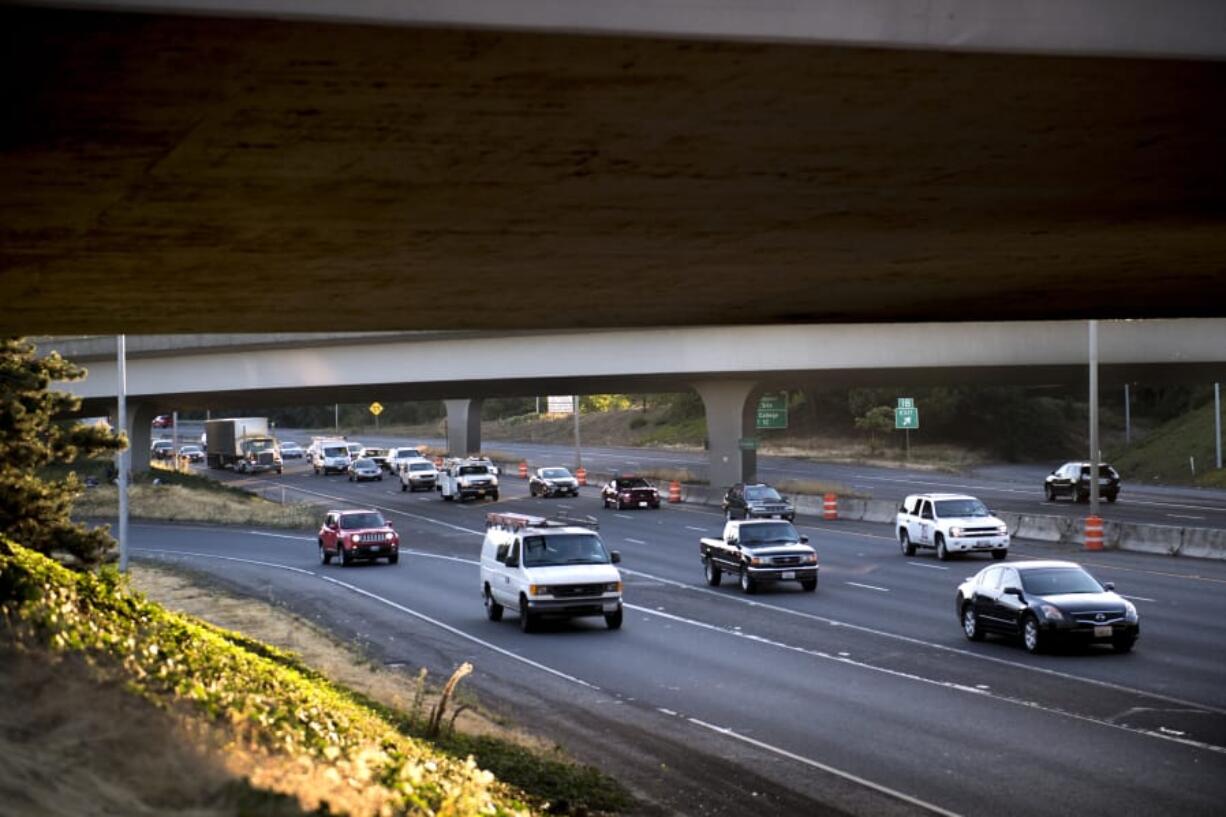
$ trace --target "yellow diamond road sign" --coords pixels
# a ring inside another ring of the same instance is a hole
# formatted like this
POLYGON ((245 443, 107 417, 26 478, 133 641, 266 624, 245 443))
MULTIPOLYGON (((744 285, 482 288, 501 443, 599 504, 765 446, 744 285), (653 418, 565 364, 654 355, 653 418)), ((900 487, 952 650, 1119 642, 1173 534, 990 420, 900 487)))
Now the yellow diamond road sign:
POLYGON ((383 406, 378 402, 373 402, 369 407, 370 412, 377 417, 379 415, 383 412, 383 406))

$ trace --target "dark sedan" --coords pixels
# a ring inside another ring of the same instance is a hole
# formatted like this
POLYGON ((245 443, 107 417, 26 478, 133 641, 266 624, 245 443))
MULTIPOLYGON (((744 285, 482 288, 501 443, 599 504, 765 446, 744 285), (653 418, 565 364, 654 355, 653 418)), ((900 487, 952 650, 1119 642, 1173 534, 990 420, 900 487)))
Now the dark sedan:
POLYGON ((1076 563, 1062 561, 1031 561, 986 567, 959 586, 956 596, 956 611, 966 637, 973 641, 982 640, 987 633, 995 633, 1019 637, 1030 653, 1040 653, 1056 640, 1075 640, 1091 643, 1108 643, 1118 652, 1130 651, 1139 635, 1139 619, 1135 605, 1115 592, 1113 582, 1101 584, 1076 563))
MULTIPOLYGON (((1091 467, 1089 462, 1069 462, 1054 471, 1045 478, 1044 488, 1045 498, 1050 502, 1059 497, 1066 497, 1075 502, 1087 502, 1090 494, 1090 475, 1091 467)), ((1105 463, 1100 463, 1098 467, 1099 471, 1099 494, 1109 502, 1115 502, 1120 492, 1120 476, 1113 467, 1105 463)))
POLYGON ((782 496, 771 486, 761 483, 754 484, 737 484, 728 489, 723 500, 722 505, 726 520, 764 518, 775 518, 794 521, 795 511, 791 502, 782 496))

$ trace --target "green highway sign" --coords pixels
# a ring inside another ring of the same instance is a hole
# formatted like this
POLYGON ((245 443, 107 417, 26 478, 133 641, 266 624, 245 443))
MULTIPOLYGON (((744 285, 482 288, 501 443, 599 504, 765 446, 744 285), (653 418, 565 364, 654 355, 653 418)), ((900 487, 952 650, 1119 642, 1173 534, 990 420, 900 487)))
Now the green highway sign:
POLYGON ((908 397, 899 397, 897 400, 897 409, 910 409, 914 408, 914 398, 908 397))
POLYGON ((787 400, 786 392, 774 394, 765 394, 761 396, 756 413, 756 429, 786 429, 788 417, 787 400))
POLYGON ((911 407, 900 407, 895 409, 895 429, 915 430, 919 428, 919 418, 918 409, 911 407))

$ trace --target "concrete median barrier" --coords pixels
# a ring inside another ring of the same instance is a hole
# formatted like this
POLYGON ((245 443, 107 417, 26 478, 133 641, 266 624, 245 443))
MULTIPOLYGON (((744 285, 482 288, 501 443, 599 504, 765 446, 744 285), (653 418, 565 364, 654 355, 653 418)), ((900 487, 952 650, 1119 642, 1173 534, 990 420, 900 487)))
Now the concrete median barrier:
POLYGON ((1186 528, 1183 532, 1182 544, 1178 555, 1197 558, 1226 559, 1226 530, 1198 528, 1186 528))

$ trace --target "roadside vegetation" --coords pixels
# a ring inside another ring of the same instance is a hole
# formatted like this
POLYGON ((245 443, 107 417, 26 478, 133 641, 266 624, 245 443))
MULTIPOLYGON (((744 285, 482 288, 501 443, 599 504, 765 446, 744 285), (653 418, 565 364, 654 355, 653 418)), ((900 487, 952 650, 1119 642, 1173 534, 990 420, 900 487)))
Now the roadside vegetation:
MULTIPOLYGON (((129 488, 129 513, 132 518, 176 522, 203 522, 220 525, 242 525, 307 530, 317 527, 320 516, 318 509, 307 503, 287 502, 282 504, 278 493, 275 501, 231 485, 224 484, 207 476, 181 472, 155 466, 149 473, 135 474, 129 488)), ((118 491, 114 484, 101 482, 79 494, 73 505, 73 515, 79 518, 98 519, 116 518, 118 509, 118 491)))
MULTIPOLYGON (((282 814, 347 812, 351 814, 512 815, 539 811, 593 813, 615 810, 629 802, 625 792, 598 772, 544 756, 504 740, 442 730, 436 743, 421 739, 431 721, 446 724, 448 714, 435 700, 436 718, 396 710, 332 682, 289 653, 243 635, 167 610, 131 590, 115 571, 74 572, 6 539, 0 539, 0 642, 6 666, 21 665, 24 678, 69 673, 84 695, 95 689, 112 698, 119 689, 153 705, 149 718, 165 720, 162 743, 191 746, 201 761, 177 772, 196 781, 98 779, 91 774, 94 763, 111 763, 109 758, 83 757, 84 768, 74 769, 75 798, 90 798, 90 792, 103 802, 119 797, 135 813, 221 806, 221 813, 282 814), (523 782, 524 788, 511 787, 491 770, 523 782), (134 802, 143 792, 153 799, 134 802)), ((24 763, 0 765, 0 791, 21 791, 19 777, 33 773, 24 763)), ((37 744, 14 752, 21 757, 37 749, 37 744)))
POLYGON ((1109 460, 1125 478, 1138 482, 1174 483, 1195 484, 1208 487, 1226 487, 1226 469, 1217 469, 1214 430, 1213 403, 1210 401, 1155 428, 1131 446, 1118 445, 1109 451, 1109 460))

